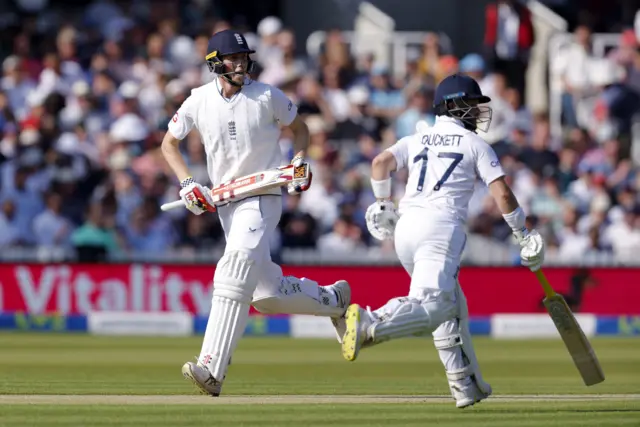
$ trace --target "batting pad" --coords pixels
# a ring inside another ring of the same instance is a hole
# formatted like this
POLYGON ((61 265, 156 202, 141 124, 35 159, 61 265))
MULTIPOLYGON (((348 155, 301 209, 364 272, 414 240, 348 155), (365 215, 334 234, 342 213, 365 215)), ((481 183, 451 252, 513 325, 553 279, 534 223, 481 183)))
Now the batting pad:
POLYGON ((305 278, 300 279, 290 276, 286 276, 281 279, 281 284, 278 295, 273 296, 258 300, 253 302, 253 306, 259 311, 264 314, 302 314, 333 317, 338 317, 344 314, 345 308, 337 305, 336 295, 331 286, 321 286, 315 281, 305 278))
POLYGON ((205 337, 199 360, 203 364, 207 367, 215 379, 221 382, 224 380, 230 359, 239 341, 243 334, 247 324, 249 316, 249 304, 214 295, 212 301, 211 311, 205 333, 205 337))

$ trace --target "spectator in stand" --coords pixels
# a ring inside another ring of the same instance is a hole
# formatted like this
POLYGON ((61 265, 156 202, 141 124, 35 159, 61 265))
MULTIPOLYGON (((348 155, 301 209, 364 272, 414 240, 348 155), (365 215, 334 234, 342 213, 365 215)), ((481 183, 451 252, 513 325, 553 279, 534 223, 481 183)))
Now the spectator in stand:
POLYGON ((560 79, 563 87, 562 102, 562 109, 563 123, 571 127, 575 127, 579 125, 578 119, 576 113, 576 105, 584 98, 590 95, 591 91, 591 84, 589 72, 584 71, 590 69, 593 63, 594 59, 592 55, 591 40, 591 28, 584 24, 576 27, 574 31, 574 40, 558 58, 555 63, 555 68, 553 71, 560 79))
POLYGON ((524 100, 525 92, 525 79, 530 55, 535 39, 531 15, 527 7, 516 0, 501 0, 490 4, 486 6, 484 43, 492 70, 502 73, 506 76, 508 85, 517 89, 524 100))
MULTIPOLYGON (((110 256, 159 257, 190 261, 197 257, 214 257, 223 239, 217 215, 193 217, 180 210, 160 212, 157 205, 174 199, 178 187, 157 149, 169 121, 193 88, 212 80, 203 60, 211 33, 231 26, 256 40, 258 66, 251 78, 278 84, 294 101, 311 134, 308 155, 314 171, 314 185, 300 198, 282 198, 285 207, 279 235, 271 248, 315 250, 328 258, 388 254, 394 260, 393 242, 378 243, 362 233, 364 209, 373 201, 367 178, 371 157, 413 131, 418 120, 430 121, 430 95, 437 81, 456 70, 473 76, 492 99, 493 123, 485 138, 494 146, 516 195, 548 241, 550 261, 559 253, 587 251, 607 259, 607 245, 613 245, 613 257, 629 258, 640 226, 634 209, 640 202, 640 170, 632 158, 632 126, 640 111, 640 51, 629 30, 633 19, 613 20, 616 10, 598 17, 596 31, 622 31, 620 47, 612 49, 609 61, 592 58, 589 25, 573 29, 577 41, 563 52, 558 70, 566 91, 562 133, 551 136, 549 115, 526 110, 522 86, 533 38, 528 11, 517 1, 495 1, 487 7, 486 33, 487 61, 473 52, 458 59, 445 34, 427 33, 420 49, 408 45, 406 64, 386 63, 365 50, 354 56, 342 30, 330 29, 318 57, 303 55, 305 43, 280 17, 265 17, 253 27, 233 16, 221 20, 209 3, 167 0, 161 8, 121 7, 119 2, 96 0, 77 12, 51 2, 39 8, 40 23, 0 32, 0 208, 0 244, 7 253, 19 247, 36 254, 40 247, 68 248, 68 259, 103 260, 110 256), (631 237, 622 244, 614 238, 619 234, 631 237), (407 65, 405 76, 398 74, 398 65, 407 65)), ((470 262, 508 261, 513 246, 485 186, 477 184, 469 214, 470 235, 465 258, 470 262)), ((181 149, 194 174, 206 176, 202 139, 193 131, 181 149)), ((397 201, 405 191, 406 170, 394 175, 392 198, 397 201)), ((291 133, 283 132, 280 143, 285 158, 292 157, 291 133)))

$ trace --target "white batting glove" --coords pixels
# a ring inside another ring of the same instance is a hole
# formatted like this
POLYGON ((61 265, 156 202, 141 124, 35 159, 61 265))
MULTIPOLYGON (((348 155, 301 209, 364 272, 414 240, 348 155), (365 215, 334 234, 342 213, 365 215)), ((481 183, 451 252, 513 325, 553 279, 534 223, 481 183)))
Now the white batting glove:
POLYGON ((535 230, 528 231, 525 229, 524 231, 514 232, 516 239, 521 247, 521 253, 520 251, 522 265, 527 267, 534 272, 540 269, 544 261, 545 245, 542 236, 535 230))
POLYGON ((388 240, 393 239, 395 228, 399 217, 394 204, 390 201, 385 200, 383 201, 377 201, 368 207, 365 216, 367 227, 371 235, 378 240, 388 240))
MULTIPOLYGON (((292 183, 287 186, 287 190, 289 195, 298 195, 302 192, 307 191, 310 187, 312 180, 313 175, 309 164, 309 175, 308 179, 294 183, 292 183)), ((296 156, 292 159, 291 164, 298 167, 305 163, 304 157, 300 156, 296 156)))
POLYGON ((195 182, 193 178, 189 177, 181 182, 180 184, 182 188, 179 193, 179 194, 187 209, 196 215, 199 215, 206 212, 216 212, 216 207, 211 197, 209 189, 195 182))

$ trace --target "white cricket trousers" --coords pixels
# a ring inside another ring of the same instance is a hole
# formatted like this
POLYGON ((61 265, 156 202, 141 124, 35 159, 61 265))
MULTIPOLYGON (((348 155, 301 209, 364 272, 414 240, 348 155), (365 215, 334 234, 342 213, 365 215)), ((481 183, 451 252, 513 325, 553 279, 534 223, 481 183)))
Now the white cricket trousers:
POLYGON ((271 260, 270 244, 281 217, 282 209, 282 197, 267 195, 246 199, 223 206, 218 209, 220 219, 226 238, 225 252, 241 251, 249 254, 249 258, 255 262, 255 266, 258 270, 258 280, 253 296, 252 305, 261 312, 267 314, 304 314, 335 317, 343 314, 344 308, 340 307, 331 290, 308 278, 296 278, 292 276, 283 276, 282 268, 271 260), (329 299, 323 298, 327 292, 333 296, 329 299))
POLYGON ((398 258, 407 272, 411 277, 410 297, 419 297, 415 293, 424 288, 437 289, 444 291, 455 291, 458 271, 466 240, 466 233, 463 226, 442 219, 425 209, 411 209, 401 215, 395 230, 395 246, 398 258))
POLYGON ((282 197, 273 195, 265 196, 253 197, 219 207, 218 212, 221 224, 225 234, 226 242, 225 252, 240 250, 248 254, 260 270, 259 279, 254 295, 254 301, 264 298, 278 295, 283 274, 281 267, 272 262, 270 251, 270 243, 282 215, 282 197))

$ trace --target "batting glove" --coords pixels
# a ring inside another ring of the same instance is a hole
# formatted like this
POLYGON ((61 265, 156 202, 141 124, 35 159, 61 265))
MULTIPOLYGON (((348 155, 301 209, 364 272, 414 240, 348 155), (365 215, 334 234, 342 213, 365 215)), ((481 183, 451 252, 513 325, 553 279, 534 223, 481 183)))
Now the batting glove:
POLYGON ((545 249, 544 241, 541 235, 535 230, 527 231, 526 229, 522 231, 514 232, 516 239, 521 247, 521 253, 520 251, 522 265, 527 267, 534 272, 540 269, 544 261, 545 249))
POLYGON ((189 177, 181 182, 180 184, 182 188, 179 193, 179 194, 187 209, 196 215, 199 215, 206 212, 215 212, 216 208, 214 203, 211 198, 210 191, 205 187, 195 182, 193 178, 189 177))
MULTIPOLYGON (((310 187, 312 180, 313 176, 311 170, 310 165, 308 165, 309 169, 309 174, 308 179, 289 184, 288 183, 287 190, 289 195, 298 195, 302 192, 307 191, 310 187)), ((292 159, 291 164, 297 168, 305 163, 303 156, 296 156, 292 159)))
POLYGON ((385 200, 386 201, 378 201, 369 206, 366 212, 365 217, 367 227, 371 235, 378 240, 389 240, 393 239, 395 229, 399 216, 393 203, 385 200))

